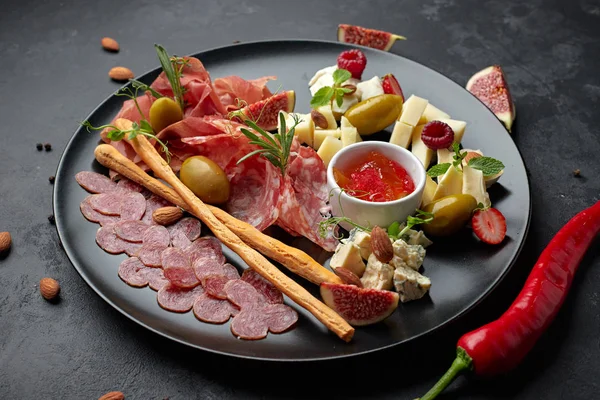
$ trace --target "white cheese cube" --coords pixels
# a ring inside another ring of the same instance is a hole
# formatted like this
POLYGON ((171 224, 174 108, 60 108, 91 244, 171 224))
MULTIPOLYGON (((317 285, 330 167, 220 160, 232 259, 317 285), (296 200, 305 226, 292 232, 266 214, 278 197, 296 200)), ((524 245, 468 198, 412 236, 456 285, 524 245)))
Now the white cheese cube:
MULTIPOLYGON (((326 129, 335 129, 339 126, 337 126, 337 122, 333 113, 332 108, 330 104, 326 104, 328 105, 320 106, 315 110, 319 112, 323 115, 327 121, 328 125, 326 129)), ((321 128, 316 128, 319 129, 321 128)))
POLYGON ((359 102, 359 98, 355 93, 351 95, 344 95, 343 100, 341 107, 337 105, 337 101, 334 99, 332 107, 332 111, 335 119, 339 120, 348 109, 359 102))
POLYGON ((326 167, 328 167, 329 163, 335 154, 343 148, 341 140, 336 138, 332 136, 327 136, 321 145, 317 153, 323 161, 326 167))
POLYGON ((343 127, 345 128, 341 128, 341 139, 343 147, 362 141, 361 137, 358 133, 357 128, 353 127, 343 127))
POLYGON ((338 68, 336 64, 332 66, 326 67, 317 71, 314 76, 310 79, 309 84, 308 82, 309 87, 314 85, 318 79, 322 77, 324 75, 332 75, 334 71, 338 68))
POLYGON ((401 302, 405 303, 412 300, 416 300, 422 298, 428 291, 431 286, 431 280, 412 269, 407 267, 400 267, 395 269, 394 273, 393 282, 395 288, 399 295, 401 302))
POLYGON ((431 177, 427 175, 426 178, 426 182, 422 198, 421 206, 427 205, 428 204, 433 201, 434 196, 437 189, 437 184, 431 177))
POLYGON ((339 139, 341 138, 341 129, 315 129, 313 137, 313 148, 318 151, 322 144, 325 139, 330 136, 339 139))
POLYGON ((406 101, 403 106, 399 121, 414 127, 418 125, 428 103, 428 100, 419 97, 412 94, 406 101))
POLYGON ((361 256, 359 246, 352 242, 348 242, 343 244, 339 244, 336 249, 335 252, 330 261, 330 266, 332 270, 334 270, 339 267, 345 268, 353 272, 359 277, 361 277, 365 271, 366 266, 361 256))
POLYGON ((460 144, 464 136, 465 131, 466 127, 466 122, 464 121, 460 121, 451 119, 441 118, 442 119, 438 119, 438 120, 447 124, 451 127, 454 132, 454 143, 460 144))
POLYGON ((309 89, 312 96, 313 96, 317 93, 320 88, 327 86, 333 86, 334 84, 333 76, 329 74, 324 74, 316 80, 316 82, 312 85, 311 85, 309 89))
POLYGON ((449 115, 431 104, 432 103, 428 103, 418 123, 419 124, 425 124, 432 121, 437 120, 441 118, 449 119, 451 115, 449 115))
POLYGON ((453 155, 455 153, 450 151, 450 150, 443 148, 445 149, 438 149, 437 152, 437 163, 439 164, 448 163, 452 163, 453 161, 453 155))
POLYGON ((371 238, 369 233, 358 229, 354 229, 354 234, 350 236, 352 238, 352 242, 359 246, 360 250, 361 257, 365 260, 367 260, 371 254, 371 238))
POLYGON ((433 199, 433 201, 449 195, 460 194, 462 193, 463 179, 463 173, 456 168, 451 166, 443 176, 439 178, 439 182, 435 193, 433 199))
POLYGON ((370 254, 367 265, 361 280, 363 287, 384 290, 388 290, 392 289, 393 285, 394 268, 391 265, 382 263, 378 260, 374 254, 370 254))
POLYGON ((345 116, 342 116, 340 120, 340 128, 343 128, 354 127, 350 122, 345 116))
POLYGON ((314 123, 309 114, 297 114, 291 113, 286 118, 286 125, 288 130, 295 124, 293 117, 295 116, 301 121, 295 128, 294 134, 298 139, 300 143, 304 143, 309 146, 313 147, 314 139, 314 133, 315 127, 314 123))
POLYGON ((434 153, 432 149, 428 148, 424 143, 421 138, 422 128, 423 130, 423 125, 418 125, 413 129, 412 138, 412 146, 411 150, 414 155, 421 161, 425 169, 429 167, 434 153))
POLYGON ((480 170, 475 169, 468 166, 463 166, 463 184, 462 193, 472 195, 476 199, 477 203, 482 203, 486 207, 491 207, 491 203, 489 195, 486 190, 486 186, 483 174, 484 173, 480 170))
POLYGON ((395 144, 404 148, 408 149, 412 138, 413 126, 411 126, 399 121, 396 121, 392 134, 389 141, 390 143, 395 144))
POLYGON ((384 94, 384 91, 381 83, 381 79, 377 76, 375 76, 369 80, 361 82, 357 84, 357 91, 360 95, 361 102, 369 98, 384 94))

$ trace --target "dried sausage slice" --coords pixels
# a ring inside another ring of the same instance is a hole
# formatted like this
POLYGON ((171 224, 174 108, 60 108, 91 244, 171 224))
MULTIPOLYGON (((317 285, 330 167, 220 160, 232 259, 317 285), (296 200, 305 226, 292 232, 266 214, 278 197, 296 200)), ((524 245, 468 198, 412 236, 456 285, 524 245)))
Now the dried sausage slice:
POLYGON ((173 224, 167 227, 171 236, 171 241, 175 247, 186 248, 194 241, 200 237, 201 231, 201 223, 198 219, 191 217, 184 217, 173 224), (175 242, 176 242, 182 245, 176 245, 175 242), (185 241, 186 238, 188 242, 185 241))
POLYGON ((250 284, 240 279, 235 280, 231 280, 225 284, 224 289, 228 299, 234 304, 243 310, 256 308, 263 300, 263 296, 250 284))
POLYGON ((182 250, 177 248, 169 247, 162 252, 161 257, 161 261, 165 276, 173 285, 183 288, 191 288, 200 284, 200 282, 196 276, 186 253, 182 250))
POLYGON ((162 289, 166 285, 170 283, 164 276, 164 271, 160 268, 155 268, 147 267, 144 271, 150 288, 156 291, 162 289))
POLYGON ((257 340, 266 337, 268 332, 268 327, 263 316, 260 313, 253 309, 243 309, 233 318, 231 324, 231 332, 237 337, 241 339, 252 340, 257 340))
POLYGON ((102 214, 96 211, 92 206, 90 202, 92 195, 90 195, 83 200, 80 204, 80 209, 83 215, 88 221, 98 223, 103 226, 103 225, 115 223, 120 220, 120 216, 113 216, 102 214))
POLYGON ((109 253, 114 254, 119 254, 124 252, 127 242, 123 241, 122 239, 118 238, 114 231, 114 224, 108 224, 98 229, 96 236, 96 241, 99 246, 104 250, 109 253))
POLYGON ((92 195, 90 201, 91 206, 98 212, 102 214, 120 216, 121 214, 121 203, 124 195, 119 193, 103 193, 101 194, 92 195))
POLYGON ((136 242, 140 243, 143 242, 143 238, 146 231, 148 230, 149 226, 143 222, 138 220, 124 220, 126 221, 121 221, 115 224, 115 232, 117 236, 124 240, 131 242, 136 242))
POLYGON ((221 242, 213 236, 198 238, 189 246, 184 250, 189 256, 193 265, 197 259, 212 259, 220 264, 224 264, 226 260, 222 252, 221 242))
POLYGON ((198 296, 204 293, 204 289, 200 286, 196 286, 195 288, 187 289, 181 288, 169 283, 163 287, 158 291, 157 298, 158 304, 163 308, 172 312, 185 313, 192 309, 194 303, 198 296))
POLYGON ((145 190, 145 188, 137 183, 128 179, 129 178, 122 178, 117 182, 116 187, 117 191, 124 192, 134 192, 143 193, 145 190))
POLYGON ((148 278, 144 271, 146 268, 142 262, 138 258, 134 257, 131 257, 121 262, 119 266, 118 274, 121 279, 129 285, 135 287, 145 287, 148 283, 148 278))
POLYGON ((239 310, 227 300, 223 300, 212 297, 205 293, 197 298, 193 306, 193 312, 196 317, 197 318, 202 321, 211 323, 220 324, 227 322, 231 317, 237 314, 239 310))
POLYGON ((260 311, 265 317, 268 328, 272 333, 280 333, 285 331, 292 327, 298 321, 298 315, 296 311, 287 305, 281 304, 269 304, 260 309, 260 311))
POLYGON ((274 304, 283 304, 283 296, 281 292, 270 282, 264 278, 259 274, 255 271, 251 269, 246 269, 243 273, 241 279, 246 282, 250 284, 260 293, 266 298, 269 303, 274 304))
POLYGON ((153 225, 148 228, 144 233, 141 241, 145 244, 159 245, 164 247, 168 247, 170 243, 170 237, 169 233, 165 227, 160 225, 153 225))
POLYGON ((141 193, 133 192, 129 192, 121 197, 121 205, 119 210, 119 214, 122 220, 140 220, 146 212, 146 200, 141 193))
POLYGON ((162 266, 161 257, 162 252, 168 247, 159 244, 144 244, 139 250, 137 254, 138 258, 142 261, 143 264, 149 267, 159 268, 162 266))
POLYGON ((89 192, 94 193, 110 193, 116 189, 117 185, 107 177, 101 174, 95 172, 87 171, 81 171, 74 176, 79 185, 89 192))
POLYGON ((177 248, 184 249, 190 246, 192 243, 187 237, 183 231, 179 230, 173 230, 170 235, 171 240, 171 244, 172 246, 177 248))
POLYGON ((207 293, 216 298, 221 299, 227 299, 227 295, 224 290, 224 286, 228 281, 241 278, 236 268, 230 264, 226 264, 222 266, 222 272, 218 274, 213 274, 205 276, 201 280, 202 285, 207 293))
POLYGON ((171 203, 159 196, 152 194, 146 201, 146 210, 143 217, 142 216, 142 221, 150 225, 156 225, 156 223, 151 216, 156 209, 172 205, 171 203))
POLYGON ((207 277, 211 275, 224 275, 224 271, 223 264, 210 258, 198 258, 192 266, 195 274, 198 280, 202 281, 207 277))

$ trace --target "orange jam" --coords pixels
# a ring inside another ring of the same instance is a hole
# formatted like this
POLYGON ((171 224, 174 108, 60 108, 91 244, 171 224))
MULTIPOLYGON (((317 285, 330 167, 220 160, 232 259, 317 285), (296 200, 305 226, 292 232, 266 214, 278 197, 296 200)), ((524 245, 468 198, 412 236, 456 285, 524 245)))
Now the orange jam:
POLYGON ((406 196, 413 192, 415 188, 413 180, 404 168, 398 163, 388 158, 382 154, 376 151, 372 151, 357 159, 347 167, 343 169, 333 168, 334 177, 338 185, 348 194, 363 200, 374 202, 381 202, 397 200, 406 196))

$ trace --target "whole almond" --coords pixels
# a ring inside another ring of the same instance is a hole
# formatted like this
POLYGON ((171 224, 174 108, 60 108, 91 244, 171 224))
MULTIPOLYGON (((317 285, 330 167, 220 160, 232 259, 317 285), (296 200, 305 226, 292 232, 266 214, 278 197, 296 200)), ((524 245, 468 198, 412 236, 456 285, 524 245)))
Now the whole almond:
POLYGON ((350 285, 354 285, 361 288, 363 287, 362 283, 359 278, 355 273, 348 269, 343 267, 338 267, 334 269, 334 273, 346 284, 350 285))
POLYGON ((323 129, 327 129, 328 127, 328 123, 326 118, 323 114, 316 110, 312 110, 311 113, 311 118, 313 121, 316 127, 323 129))
POLYGON ((109 77, 114 80, 119 81, 126 81, 135 77, 132 71, 128 68, 120 66, 116 66, 118 67, 113 67, 109 72, 109 77))
POLYGON ((109 37, 105 37, 101 39, 101 44, 104 49, 108 51, 114 52, 118 52, 120 48, 120 47, 117 41, 109 37))
POLYGON ((371 246, 372 252, 380 262, 384 263, 388 263, 393 257, 393 247, 387 232, 378 226, 375 226, 371 232, 371 246))
POLYGON ((175 207, 169 206, 171 207, 164 207, 157 209, 153 212, 152 217, 155 222, 160 225, 169 225, 177 221, 183 217, 183 211, 179 207, 175 207))
POLYGON ((347 84, 342 86, 344 88, 349 90, 351 91, 344 94, 345 95, 351 95, 355 93, 358 87, 352 84, 347 84))
POLYGON ((125 398, 124 394, 122 392, 116 391, 111 391, 113 392, 109 392, 100 397, 98 400, 124 400, 125 398))
POLYGON ((43 297, 47 300, 54 300, 58 295, 60 291, 60 287, 59 283, 55 280, 49 277, 45 277, 40 280, 40 292, 43 297))
POLYGON ((11 236, 9 232, 0 232, 0 253, 2 253, 10 249, 12 241, 11 236))

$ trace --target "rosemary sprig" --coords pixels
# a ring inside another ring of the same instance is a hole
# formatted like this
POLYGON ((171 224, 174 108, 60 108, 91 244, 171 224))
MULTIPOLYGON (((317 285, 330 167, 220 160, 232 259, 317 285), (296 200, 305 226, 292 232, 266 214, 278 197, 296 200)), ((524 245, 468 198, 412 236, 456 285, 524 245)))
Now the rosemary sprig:
POLYGON ((285 176, 290 153, 296 127, 301 121, 297 115, 293 115, 294 124, 288 131, 284 115, 280 112, 279 117, 279 130, 277 134, 272 134, 259 127, 253 120, 245 119, 244 123, 255 131, 255 133, 245 128, 239 129, 246 137, 250 139, 249 143, 257 145, 261 148, 248 153, 237 161, 238 164, 255 155, 260 155, 264 157, 281 170, 282 176, 285 176))
POLYGON ((185 107, 185 103, 183 98, 184 90, 181 84, 181 79, 183 67, 188 63, 185 59, 178 57, 170 57, 165 49, 160 44, 155 44, 155 47, 160 64, 172 88, 174 99, 180 106, 183 112, 185 107))

